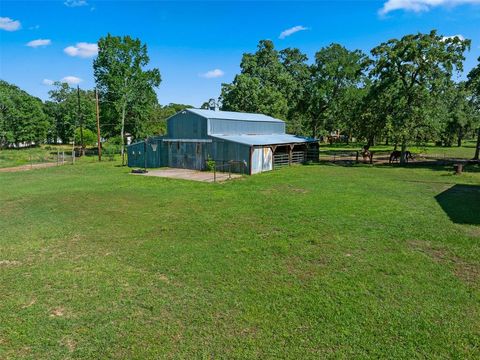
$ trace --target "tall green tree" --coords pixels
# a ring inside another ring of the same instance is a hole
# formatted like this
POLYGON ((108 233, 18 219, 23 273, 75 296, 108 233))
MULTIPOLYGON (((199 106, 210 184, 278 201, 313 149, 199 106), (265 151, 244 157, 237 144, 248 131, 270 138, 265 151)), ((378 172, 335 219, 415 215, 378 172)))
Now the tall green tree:
POLYGON ((472 128, 476 126, 477 118, 471 92, 465 82, 456 83, 452 82, 451 86, 447 87, 445 92, 438 98, 437 105, 440 110, 441 128, 440 135, 443 146, 452 146, 455 139, 459 148, 462 144, 462 141, 465 136, 472 128))
POLYGON ((43 110, 43 104, 41 100, 30 95, 16 86, 8 83, 0 79, 0 147, 11 145, 13 144, 18 145, 22 143, 29 143, 38 144, 42 143, 46 140, 48 129, 50 125, 48 119, 43 110))
POLYGON ((370 62, 368 56, 359 50, 350 51, 339 44, 332 44, 317 52, 315 56, 315 63, 311 68, 311 80, 307 85, 308 109, 310 120, 310 129, 313 136, 317 137, 320 129, 331 131, 339 129, 350 131, 355 111, 363 94, 361 90, 367 78, 366 71, 370 62))
POLYGON ((74 140, 74 133, 75 129, 80 127, 96 132, 96 119, 95 96, 94 91, 74 88, 67 83, 55 82, 53 89, 49 91, 50 100, 45 103, 45 111, 51 120, 52 126, 50 135, 55 143, 59 138, 63 144, 74 140))
POLYGON ((102 99, 101 106, 102 122, 112 124, 111 131, 120 133, 122 158, 124 163, 125 130, 128 131, 138 138, 145 129, 145 125, 158 102, 154 89, 160 85, 161 81, 160 71, 155 68, 147 70, 145 68, 150 61, 147 50, 147 46, 138 39, 134 39, 129 36, 120 37, 109 35, 100 39, 98 43, 99 53, 93 64, 95 80, 102 99), (129 121, 126 123, 127 116, 129 121))
POLYGON ((408 35, 398 39, 393 39, 381 44, 373 49, 374 65, 372 72, 377 88, 388 93, 394 104, 390 117, 393 134, 398 138, 401 145, 402 153, 401 162, 405 162, 405 152, 409 143, 415 140, 420 139, 438 127, 438 109, 435 105, 435 101, 450 82, 454 72, 463 70, 464 53, 470 46, 470 40, 463 40, 458 37, 448 38, 438 35, 435 30, 427 34, 408 35))
POLYGON ((257 50, 254 54, 248 53, 244 54, 240 65, 241 71, 231 84, 222 84, 222 92, 220 97, 223 110, 253 112, 261 113, 285 120, 289 131, 301 132, 301 112, 300 102, 303 97, 303 84, 308 77, 308 68, 305 63, 308 58, 297 49, 285 49, 279 52, 275 49, 272 40, 261 40, 258 45, 257 50))
MULTIPOLYGON (((468 86, 472 91, 472 101, 478 114, 480 111, 480 56, 478 59, 479 63, 476 67, 471 70, 468 75, 468 86)), ((480 122, 476 125, 478 126, 477 135, 477 140, 475 152, 473 160, 479 160, 480 156, 480 122)))

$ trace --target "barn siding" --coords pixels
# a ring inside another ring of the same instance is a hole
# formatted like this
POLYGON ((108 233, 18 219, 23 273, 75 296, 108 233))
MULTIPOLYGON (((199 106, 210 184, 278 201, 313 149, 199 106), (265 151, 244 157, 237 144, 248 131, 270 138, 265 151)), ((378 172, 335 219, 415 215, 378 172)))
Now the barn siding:
POLYGON ((207 124, 208 120, 200 116, 187 111, 183 111, 171 117, 167 121, 167 134, 166 138, 173 139, 203 139, 207 138, 207 124))

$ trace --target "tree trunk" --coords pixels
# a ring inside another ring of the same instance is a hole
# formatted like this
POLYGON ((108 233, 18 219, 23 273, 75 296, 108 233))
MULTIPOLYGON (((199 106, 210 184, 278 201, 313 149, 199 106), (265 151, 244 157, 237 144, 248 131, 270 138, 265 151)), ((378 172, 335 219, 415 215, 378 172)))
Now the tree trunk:
POLYGON ((126 165, 125 164, 125 147, 124 149, 125 141, 125 136, 124 132, 125 118, 126 107, 126 103, 125 101, 122 107, 122 111, 121 128, 121 148, 122 166, 126 165))
POLYGON ((405 164, 406 162, 406 143, 407 142, 403 141, 401 147, 401 151, 400 164, 405 164))
POLYGON ((385 144, 387 147, 389 144, 389 137, 387 134, 385 144))
POLYGON ((459 128, 458 135, 457 146, 460 147, 462 146, 463 133, 461 128, 460 130, 459 128))
POLYGON ((480 150, 480 126, 478 130, 477 141, 476 148, 474 158, 472 159, 476 160, 479 160, 480 150))
POLYGON ((367 141, 367 147, 369 148, 374 145, 374 137, 369 137, 367 141))

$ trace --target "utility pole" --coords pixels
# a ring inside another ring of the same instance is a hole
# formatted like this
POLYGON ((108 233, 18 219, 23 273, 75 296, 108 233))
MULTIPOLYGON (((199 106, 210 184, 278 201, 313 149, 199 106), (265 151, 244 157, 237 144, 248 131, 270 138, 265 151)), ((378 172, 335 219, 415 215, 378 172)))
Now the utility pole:
POLYGON ((99 114, 99 107, 98 92, 97 88, 95 88, 96 104, 96 117, 97 131, 97 135, 98 153, 98 157, 99 163, 101 160, 101 155, 102 157, 101 150, 101 138, 100 133, 99 114))
POLYGON ((83 157, 85 154, 85 149, 83 135, 83 120, 81 115, 80 104, 80 92, 79 85, 77 85, 77 90, 78 110, 78 118, 80 126, 80 135, 81 151, 83 157))

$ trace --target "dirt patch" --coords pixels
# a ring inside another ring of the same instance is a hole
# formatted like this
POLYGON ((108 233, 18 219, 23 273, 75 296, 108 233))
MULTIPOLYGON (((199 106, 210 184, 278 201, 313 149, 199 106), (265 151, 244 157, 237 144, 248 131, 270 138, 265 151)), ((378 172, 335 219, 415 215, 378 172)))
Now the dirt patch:
POLYGON ((14 266, 21 265, 21 262, 16 260, 0 260, 0 266, 14 266))
POLYGON ((26 304, 21 307, 23 309, 28 308, 35 304, 37 302, 35 301, 37 300, 33 299, 28 303, 26 304))
POLYGON ((480 266, 468 262, 453 254, 447 249, 432 245, 429 241, 411 241, 409 244, 414 250, 422 252, 426 254, 436 262, 447 265, 452 268, 454 275, 463 282, 472 286, 478 286, 478 282, 480 279, 480 266))
POLYGON ((59 307, 54 309, 53 309, 50 314, 51 317, 60 317, 64 316, 65 312, 65 309, 63 307, 59 307))
POLYGON ((164 274, 159 274, 158 276, 159 280, 163 281, 161 282, 169 283, 170 281, 168 277, 164 274))
POLYGON ((0 172, 18 172, 25 171, 42 168, 46 168, 61 165, 63 164, 51 163, 40 163, 38 164, 24 165, 20 166, 4 168, 0 168, 0 172))
POLYGON ((466 229, 466 233, 470 236, 476 238, 480 238, 480 227, 476 226, 469 228, 466 229))
POLYGON ((220 182, 232 179, 242 177, 239 174, 217 173, 214 178, 214 172, 192 170, 188 169, 172 168, 167 168, 165 169, 160 169, 148 170, 148 173, 142 174, 132 174, 139 176, 148 176, 168 178, 188 180, 204 182, 220 182))
POLYGON ((68 337, 66 337, 62 339, 60 343, 67 348, 69 352, 73 352, 76 348, 76 342, 72 339, 68 337))

